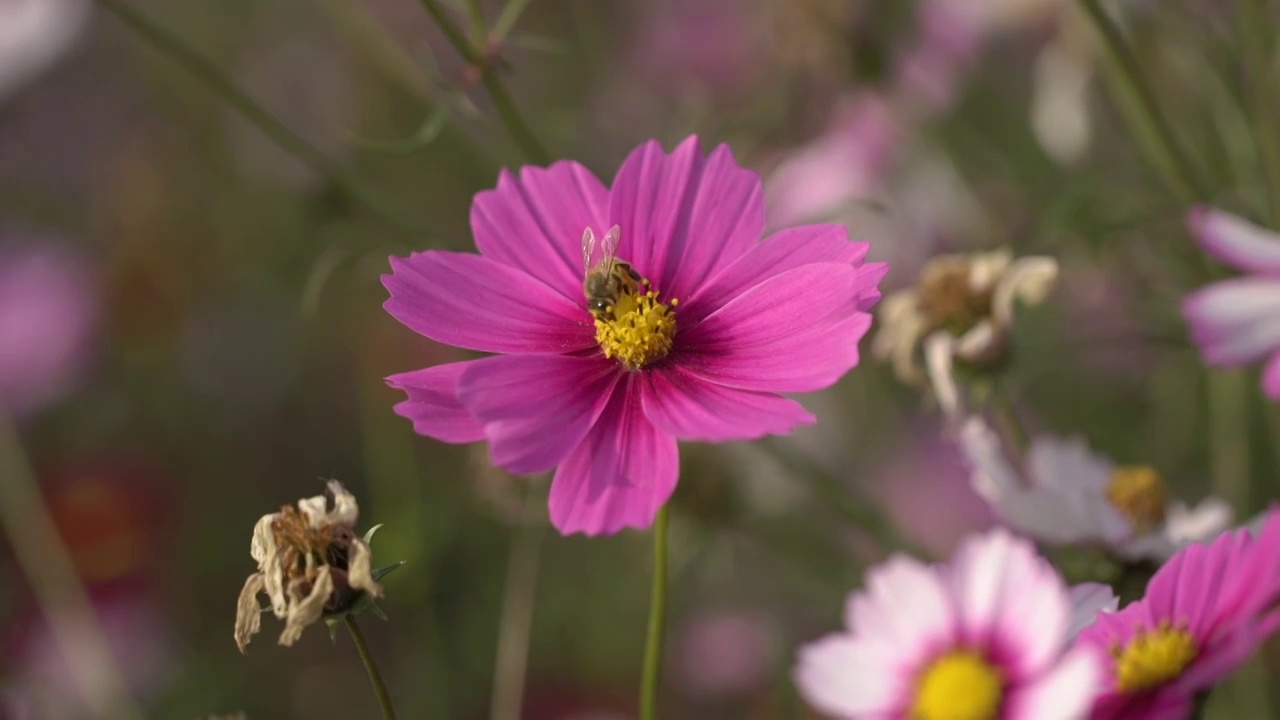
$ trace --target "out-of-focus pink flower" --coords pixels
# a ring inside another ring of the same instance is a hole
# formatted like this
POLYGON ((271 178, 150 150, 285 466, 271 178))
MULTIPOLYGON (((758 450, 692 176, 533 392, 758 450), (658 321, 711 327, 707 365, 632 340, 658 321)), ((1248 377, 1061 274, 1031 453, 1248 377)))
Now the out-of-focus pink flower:
POLYGON ((568 161, 501 175, 497 189, 476 195, 470 219, 480 255, 432 251, 392 259, 393 274, 383 277, 391 296, 384 307, 403 324, 437 341, 497 355, 393 376, 387 381, 410 396, 395 408, 421 433, 451 443, 489 441, 493 464, 520 475, 556 469, 549 500, 551 520, 561 532, 610 533, 625 527, 647 527, 675 488, 678 472, 677 439, 719 442, 785 433, 816 418, 783 393, 813 391, 829 386, 855 365, 886 266, 864 263, 867 244, 851 243, 843 226, 806 226, 780 231, 761 242, 765 214, 759 176, 738 166, 726 145, 705 156, 692 136, 668 155, 657 142, 645 143, 625 160, 609 190, 581 165, 568 161), (618 253, 643 279, 591 314, 583 289, 583 229, 612 237, 620 231, 618 253))
POLYGON ((688 88, 692 85, 718 96, 733 95, 747 88, 762 74, 763 65, 758 58, 766 48, 767 37, 759 4, 737 0, 681 0, 667 3, 642 2, 644 22, 632 43, 632 63, 640 68, 658 91, 669 92, 688 88))
POLYGON ((0 245, 0 404, 6 412, 21 415, 35 411, 61 398, 73 389, 86 367, 88 353, 98 317, 95 280, 84 259, 64 247, 48 243, 19 245, 0 245))
POLYGON ((1271 399, 1280 399, 1280 234, 1262 228, 1238 217, 1213 208, 1198 207, 1189 214, 1188 224, 1192 233, 1205 250, 1221 261, 1244 272, 1246 276, 1216 282, 1189 295, 1182 303, 1182 312, 1189 325, 1191 335, 1206 363, 1213 366, 1234 367, 1267 359, 1262 381, 1264 391, 1271 399))
POLYGON ((1082 631, 1077 646, 1095 648, 1111 660, 1099 685, 1097 702, 1092 717, 1096 720, 1159 720, 1189 717, 1196 694, 1216 684, 1246 660, 1280 623, 1280 613, 1273 607, 1280 587, 1280 511, 1274 511, 1256 540, 1246 529, 1223 534, 1211 544, 1193 544, 1174 556, 1152 578, 1143 597, 1115 613, 1101 613, 1094 624, 1082 631))
POLYGON ((787 155, 769 176, 766 189, 771 227, 781 227, 804 222, 837 220, 851 204, 868 200, 879 187, 896 145, 896 133, 891 110, 881 96, 866 94, 842 103, 835 111, 829 126, 824 134, 787 155))
POLYGON ((67 51, 83 31, 91 14, 92 4, 86 0, 0 0, 0 100, 46 69, 67 51))
POLYGON ((867 590, 851 596, 846 609, 847 632, 827 636, 801 649, 794 677, 802 696, 817 709, 844 718, 1001 718, 1005 720, 1077 720, 1087 713, 1102 661, 1092 647, 1068 649, 1071 628, 1078 624, 1074 615, 1096 613, 1100 606, 1093 591, 1081 594, 1079 608, 1051 564, 1037 556, 1032 545, 999 529, 967 541, 947 566, 929 566, 899 555, 868 573, 867 590))
POLYGON ((675 645, 677 676, 682 686, 692 694, 707 697, 722 697, 740 694, 755 688, 768 677, 776 659, 777 647, 777 630, 767 615, 749 611, 703 613, 694 617, 686 624, 675 645))

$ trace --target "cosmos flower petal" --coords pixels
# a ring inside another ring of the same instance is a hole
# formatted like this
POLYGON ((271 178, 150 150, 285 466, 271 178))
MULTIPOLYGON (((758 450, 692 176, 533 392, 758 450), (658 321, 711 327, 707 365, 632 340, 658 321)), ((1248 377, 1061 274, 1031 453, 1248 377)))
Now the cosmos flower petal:
POLYGON ((897 555, 867 574, 867 592, 853 597, 846 609, 846 622, 850 629, 867 639, 888 642, 898 648, 902 658, 909 662, 919 662, 933 649, 951 640, 957 620, 948 588, 935 569, 906 556, 897 555))
POLYGON ((1058 657, 1070 626, 1071 608, 1064 584, 1054 569, 1036 553, 1032 545, 1004 531, 998 530, 967 542, 960 550, 954 563, 953 581, 958 601, 957 606, 966 635, 981 643, 995 642, 1000 647, 1017 648, 1006 669, 1020 680, 1036 677, 1058 657))
POLYGON ((901 675, 895 666, 897 660, 888 647, 861 642, 850 636, 833 634, 805 646, 800 651, 793 677, 795 684, 807 701, 820 711, 842 717, 891 717, 904 691, 901 675))
POLYGON ((585 439, 560 465, 552 481, 549 503, 551 522, 563 535, 581 532, 588 535, 611 534, 627 527, 644 528, 651 525, 658 510, 669 498, 676 484, 679 461, 675 438, 658 431, 644 415, 639 403, 639 393, 627 385, 635 379, 626 377, 615 389, 605 410, 585 439))
POLYGON ((1226 615, 1253 616, 1280 599, 1280 510, 1273 509, 1268 511, 1266 520, 1256 537, 1246 529, 1223 534, 1214 543, 1218 563, 1231 568, 1220 587, 1216 587, 1219 614, 1226 615))
POLYGON ((448 443, 468 443, 484 439, 483 425, 458 400, 458 380, 464 370, 476 361, 445 364, 390 376, 385 381, 392 387, 405 391, 409 398, 393 406, 395 413, 413 422, 415 432, 448 443))
POLYGON ((1071 621, 1067 636, 1073 639, 1083 630, 1093 624, 1101 613, 1116 612, 1119 601, 1112 588, 1102 583, 1086 582, 1071 587, 1068 594, 1071 605, 1071 621))
POLYGON ((1216 366, 1232 366, 1256 361, 1280 349, 1280 280, 1265 278, 1241 277, 1224 280, 1207 286, 1187 296, 1182 302, 1182 313, 1189 325, 1192 338, 1199 347, 1206 362, 1216 366))
POLYGON ((1189 213, 1187 222, 1189 230, 1205 250, 1223 262, 1245 272, 1273 275, 1280 274, 1280 234, 1267 230, 1234 215, 1206 206, 1199 206, 1189 213))
POLYGON ((579 445, 604 408, 619 377, 615 365, 598 356, 496 356, 471 362, 458 380, 458 398, 483 426, 493 464, 514 473, 531 474, 552 469, 579 445))
POLYGON ((654 370, 642 375, 640 383, 642 406, 647 417, 660 430, 683 440, 718 442, 758 438, 770 434, 786 434, 796 427, 816 423, 816 418, 795 401, 778 395, 730 388, 707 381, 673 366, 654 370))
POLYGON ((859 361, 859 341, 870 326, 871 315, 856 310, 856 299, 867 278, 860 270, 846 265, 810 264, 781 273, 744 292, 685 333, 678 361, 691 373, 723 385, 754 390, 780 392, 806 392, 830 386, 859 361))
POLYGON ((428 250, 405 258, 391 258, 393 273, 381 278, 391 297, 383 305, 390 314, 412 329, 436 341, 468 349, 500 353, 561 354, 594 346, 594 337, 584 305, 576 304, 526 272, 478 255, 428 250))
POLYGON ((629 261, 667 297, 687 298, 719 269, 749 251, 758 241, 764 228, 764 201, 759 175, 739 167, 727 145, 720 145, 707 156, 701 154, 696 136, 689 137, 668 155, 657 141, 650 141, 632 152, 619 169, 611 191, 609 220, 622 228, 619 256, 629 261))
POLYGON ((1092 647, 1079 647, 1070 652, 1052 668, 1032 682, 1021 686, 1009 694, 1006 700, 1006 709, 1002 716, 1008 720, 1077 720, 1086 717, 1092 703, 1097 683, 1102 674, 1102 662, 1092 647))
POLYGON ((581 298, 583 269, 581 238, 584 230, 590 226, 600 235, 608 228, 609 191, 588 169, 573 161, 559 161, 546 168, 526 166, 516 175, 504 169, 500 175, 497 188, 477 193, 471 207, 471 225, 477 247, 483 256, 533 274, 575 302, 581 298))
MULTIPOLYGON (((813 263, 837 263, 860 264, 868 252, 869 244, 850 242, 846 228, 840 225, 809 225, 784 230, 774 233, 731 264, 724 267, 703 285, 698 287, 687 297, 682 297, 682 318, 694 324, 707 313, 727 303, 747 288, 753 287, 781 272, 813 263)), ((879 298, 878 289, 871 288, 879 298)))
POLYGON ((1262 378, 1262 386, 1265 394, 1270 398, 1274 400, 1280 400, 1280 352, 1276 352, 1268 360, 1263 371, 1262 378))

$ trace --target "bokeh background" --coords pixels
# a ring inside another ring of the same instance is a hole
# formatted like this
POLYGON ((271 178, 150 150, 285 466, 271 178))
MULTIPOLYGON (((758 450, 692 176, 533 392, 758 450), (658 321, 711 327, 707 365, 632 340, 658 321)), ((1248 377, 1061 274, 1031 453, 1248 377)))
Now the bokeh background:
MULTIPOLYGON (((254 521, 339 477, 360 499, 363 526, 379 523, 374 564, 407 563, 386 580, 385 621, 361 619, 403 718, 618 720, 633 717, 650 577, 648 534, 561 538, 545 524, 546 478, 512 478, 488 465, 483 448, 447 446, 413 434, 383 376, 465 356, 418 336, 382 312, 387 257, 425 248, 470 249, 469 198, 524 161, 469 68, 415 0, 0 0, 0 475, 34 477, 97 624, 60 645, 48 599, 17 560, 56 561, 27 522, 9 522, 0 555, 0 718, 98 718, 101 701, 78 694, 69 665, 97 657, 80 645, 101 633, 143 717, 368 718, 377 710, 349 637, 314 626, 294 648, 277 648, 272 617, 243 657, 231 639, 235 597, 254 564, 247 551, 254 521), (121 5, 164 31, 159 43, 120 19, 121 5)), ((629 149, 649 138, 725 143, 766 178, 770 225, 837 220, 893 266, 885 289, 909 286, 924 259, 942 252, 1000 247, 1058 258, 1062 279, 1048 303, 1021 313, 1005 382, 1028 428, 1081 436, 1118 460, 1153 464, 1186 500, 1221 494, 1246 518, 1277 493, 1279 413, 1260 398, 1255 371, 1205 372, 1176 310, 1180 296, 1224 271, 1202 258, 1183 228, 1186 203, 1167 187, 1106 92, 1115 70, 1076 3, 1047 0, 543 0, 459 2, 444 7, 489 54, 525 118, 554 157, 576 158, 608 180, 629 149)), ((930 402, 869 356, 837 388, 802 399, 821 421, 787 439, 682 448, 682 481, 674 500, 672 579, 664 717, 809 718, 788 679, 795 646, 837 627, 843 600, 867 566, 906 544, 943 559, 962 535, 992 522, 930 402)), ((1269 199, 1260 141, 1280 132, 1280 105, 1251 102, 1235 2, 1112 2, 1173 124, 1220 205, 1257 216, 1269 199)), ((1219 718, 1267 707, 1267 663, 1259 661, 1213 701, 1219 718)), ((1261 3, 1265 29, 1280 22, 1275 3, 1261 3)))

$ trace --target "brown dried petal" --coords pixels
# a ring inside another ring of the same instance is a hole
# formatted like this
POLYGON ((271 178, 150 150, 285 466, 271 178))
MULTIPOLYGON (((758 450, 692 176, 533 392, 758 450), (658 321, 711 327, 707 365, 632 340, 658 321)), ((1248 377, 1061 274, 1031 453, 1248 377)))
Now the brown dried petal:
POLYGON ((362 540, 356 539, 351 542, 348 570, 348 582, 351 588, 364 591, 373 597, 382 597, 383 592, 380 584, 373 579, 371 564, 371 548, 362 540))
POLYGON ((316 622, 322 617, 325 607, 333 590, 333 583, 329 566, 320 566, 309 593, 303 598, 299 590, 306 580, 301 579, 295 580, 290 586, 290 596, 293 601, 288 610, 285 627, 279 639, 279 645, 290 646, 299 639, 305 627, 316 622))
POLYGON ((255 573, 247 578, 238 600, 234 634, 237 645, 241 653, 245 652, 252 636, 260 632, 262 608, 257 599, 258 594, 264 590, 264 579, 261 573, 255 573))

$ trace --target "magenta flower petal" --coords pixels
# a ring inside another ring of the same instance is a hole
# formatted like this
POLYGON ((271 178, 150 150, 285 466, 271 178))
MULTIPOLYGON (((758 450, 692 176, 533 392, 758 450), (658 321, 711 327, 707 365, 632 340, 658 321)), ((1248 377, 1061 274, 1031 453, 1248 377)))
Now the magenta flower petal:
POLYGON ((1280 350, 1272 355, 1265 365, 1262 376, 1262 384, 1264 392, 1270 399, 1280 400, 1280 350))
POLYGON ((815 263, 841 263, 856 264, 862 262, 870 248, 867 243, 849 242, 847 230, 840 225, 812 225, 783 230, 773 234, 734 262, 724 267, 691 295, 681 300, 687 305, 681 318, 696 323, 703 315, 725 304, 742 292, 784 271, 815 263))
POLYGON ((1192 336, 1208 363, 1214 365, 1236 365, 1256 361, 1280 347, 1280 280, 1264 278, 1241 277, 1220 281, 1194 292, 1183 301, 1182 312, 1190 326, 1192 336))
POLYGON ((872 323, 869 314, 857 311, 857 301, 871 274, 847 265, 810 264, 784 272, 744 292, 687 332, 679 362, 691 373, 718 384, 745 389, 778 392, 802 392, 820 389, 832 384, 859 361, 858 342, 872 323))
POLYGON ((581 300, 583 265, 580 239, 588 226, 601 235, 608 227, 609 190, 588 170, 574 161, 560 161, 547 168, 524 167, 517 176, 505 170, 500 174, 497 189, 477 193, 471 209, 471 225, 481 255, 533 274, 577 304, 581 300))
POLYGON ((658 510, 668 499, 676 484, 679 463, 675 438, 657 430, 641 411, 638 393, 630 386, 635 380, 628 378, 615 389, 607 407, 587 437, 562 463, 553 478, 549 502, 552 524, 564 534, 580 532, 590 535, 614 533, 625 527, 642 528, 650 526, 658 510))
POLYGON ((1188 217, 1188 228, 1206 250, 1223 262, 1243 271, 1269 275, 1280 275, 1280 234, 1269 231, 1235 216, 1207 206, 1200 206, 1191 211, 1188 217))
POLYGON ((391 258, 393 273, 381 278, 391 297, 383 305, 391 315, 416 331, 436 341, 473 350, 504 353, 562 353, 585 349, 594 345, 593 332, 585 308, 576 305, 560 293, 522 271, 477 255, 436 251, 428 251, 405 258, 391 258))
POLYGON ((768 434, 786 434, 799 425, 813 424, 817 420, 796 401, 774 394, 749 391, 721 386, 684 372, 677 366, 646 373, 641 380, 641 401, 646 416, 659 430, 684 440, 700 440, 712 442, 758 438, 768 434))
POLYGON ((655 140, 641 146, 625 160, 615 179, 610 199, 610 221, 622 227, 619 255, 629 261, 667 297, 688 298, 712 273, 750 250, 757 243, 764 226, 764 201, 758 174, 738 167, 728 146, 720 145, 707 158, 701 154, 696 136, 686 139, 669 156, 655 140))
POLYGON ((612 364, 601 358, 563 355, 513 356, 491 357, 473 362, 458 382, 458 398, 484 426, 484 434, 490 443, 492 463, 513 473, 530 474, 552 469, 579 445, 604 408, 619 377, 612 364))
POLYGON ((408 394, 408 399, 396 404, 393 409, 395 413, 412 421, 415 432, 449 443, 468 443, 484 439, 483 425, 459 402, 457 388, 459 375, 476 361, 468 361, 441 365, 387 377, 386 381, 391 387, 403 390, 408 394))

